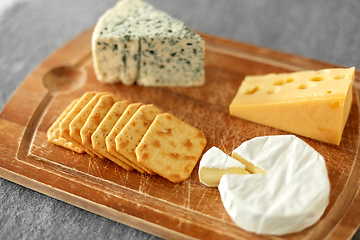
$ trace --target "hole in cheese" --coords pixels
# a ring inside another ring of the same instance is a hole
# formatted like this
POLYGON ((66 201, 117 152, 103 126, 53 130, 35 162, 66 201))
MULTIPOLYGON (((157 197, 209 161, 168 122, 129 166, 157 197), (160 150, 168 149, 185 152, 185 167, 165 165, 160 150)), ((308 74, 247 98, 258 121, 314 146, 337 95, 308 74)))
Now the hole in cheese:
POLYGON ((241 162, 241 163, 245 165, 245 169, 252 174, 267 174, 267 172, 261 168, 256 166, 252 163, 243 158, 242 156, 234 152, 232 153, 232 157, 236 159, 241 162))
POLYGON ((251 88, 247 90, 245 94, 253 94, 259 90, 259 87, 255 86, 253 87, 251 87, 251 88))
POLYGON ((280 80, 276 81, 272 84, 275 86, 280 86, 284 84, 284 81, 283 80, 280 80))
POLYGON ((340 79, 344 79, 346 76, 346 74, 340 74, 342 75, 337 75, 333 78, 339 80, 340 79))
POLYGON ((303 90, 303 89, 307 89, 308 88, 308 84, 302 84, 298 86, 298 89, 303 90))
POLYGON ((293 78, 289 78, 284 82, 286 83, 290 83, 294 81, 294 79, 293 78))
POLYGON ((310 81, 317 82, 321 81, 326 80, 326 77, 324 76, 315 76, 317 77, 313 77, 310 81))
POLYGON ((269 90, 268 89, 267 94, 273 94, 279 91, 277 90, 279 89, 274 88, 269 90))
POLYGON ((328 94, 332 94, 334 92, 332 90, 328 90, 327 92, 328 94))

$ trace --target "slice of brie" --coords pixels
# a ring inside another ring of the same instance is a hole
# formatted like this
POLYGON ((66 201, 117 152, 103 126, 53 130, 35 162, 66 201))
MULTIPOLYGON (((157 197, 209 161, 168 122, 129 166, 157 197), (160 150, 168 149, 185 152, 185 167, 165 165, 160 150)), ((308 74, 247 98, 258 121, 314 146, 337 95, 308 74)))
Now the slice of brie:
POLYGON ((314 224, 322 215, 329 202, 330 185, 324 158, 310 146, 300 139, 292 135, 274 136, 258 137, 245 142, 233 151, 233 156, 245 159, 255 166, 265 170, 268 174, 255 174, 243 175, 225 174, 221 179, 218 187, 224 207, 233 221, 240 227, 247 231, 262 234, 282 235, 300 231, 314 224))
POLYGON ((199 171, 199 178, 200 182, 208 186, 217 187, 220 181, 221 177, 225 174, 250 174, 245 169, 245 165, 233 158, 229 156, 225 153, 216 147, 212 147, 204 154, 200 162, 199 171))

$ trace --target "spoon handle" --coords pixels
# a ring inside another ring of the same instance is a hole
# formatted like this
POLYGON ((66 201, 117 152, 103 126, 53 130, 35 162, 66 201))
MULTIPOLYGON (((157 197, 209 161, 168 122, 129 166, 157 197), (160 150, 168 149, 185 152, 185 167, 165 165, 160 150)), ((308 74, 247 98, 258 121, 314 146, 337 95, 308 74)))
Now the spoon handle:
MULTIPOLYGON (((48 92, 37 107, 35 111, 31 117, 25 130, 18 149, 17 156, 18 160, 25 160, 29 154, 34 138, 36 132, 41 122, 51 103, 60 92, 65 89, 70 90, 74 90, 78 88, 83 85, 84 81, 78 81, 72 84, 68 84, 68 78, 75 75, 73 74, 69 74, 69 70, 64 72, 64 68, 71 69, 76 68, 80 68, 88 64, 91 59, 91 52, 83 57, 74 64, 73 68, 69 67, 61 67, 52 69, 48 73, 51 77, 46 79, 47 81, 44 80, 47 75, 43 76, 43 82, 46 88, 48 88, 48 92), (58 83, 64 83, 62 85, 58 83)), ((75 76, 79 76, 77 70, 75 76)), ((81 79, 86 81, 86 77, 81 79)), ((85 72, 84 76, 86 76, 85 72)))

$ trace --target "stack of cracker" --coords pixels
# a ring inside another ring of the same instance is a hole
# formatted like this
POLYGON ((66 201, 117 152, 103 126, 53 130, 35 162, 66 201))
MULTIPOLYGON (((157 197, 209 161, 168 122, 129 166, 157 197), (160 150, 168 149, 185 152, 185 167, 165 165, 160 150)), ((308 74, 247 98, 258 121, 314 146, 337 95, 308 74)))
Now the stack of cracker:
POLYGON ((201 131, 189 125, 170 114, 162 111, 153 104, 132 103, 122 101, 114 95, 106 92, 87 92, 79 99, 73 101, 56 120, 47 132, 48 140, 55 144, 80 153, 87 153, 92 156, 110 160, 129 171, 136 170, 142 173, 157 174, 175 183, 188 179, 207 143, 205 136, 201 131))

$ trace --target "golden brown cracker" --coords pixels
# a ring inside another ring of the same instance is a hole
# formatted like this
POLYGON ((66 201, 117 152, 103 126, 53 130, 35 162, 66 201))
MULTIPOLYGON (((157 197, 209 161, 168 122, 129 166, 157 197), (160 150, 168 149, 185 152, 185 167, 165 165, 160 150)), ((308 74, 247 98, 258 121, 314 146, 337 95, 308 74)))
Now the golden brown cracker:
POLYGON ((131 118, 135 113, 143 104, 141 103, 133 103, 128 106, 125 111, 115 124, 106 138, 106 142, 107 150, 111 155, 115 157, 115 159, 121 160, 121 161, 126 163, 142 173, 146 173, 145 169, 138 163, 134 163, 131 161, 127 159, 116 151, 115 137, 116 137, 131 118))
POLYGON ((180 120, 168 113, 164 113, 157 116, 144 136, 136 148, 136 153, 137 159, 141 164, 174 183, 180 182, 188 179, 203 151, 207 143, 206 137, 203 132, 188 124, 180 120))
POLYGON ((78 147, 77 147, 72 143, 64 138, 60 136, 60 124, 61 122, 73 108, 79 100, 80 99, 74 99, 61 114, 55 121, 48 130, 47 133, 48 141, 55 144, 74 151, 81 154, 86 152, 84 150, 78 147))
POLYGON ((96 94, 95 92, 87 92, 82 95, 82 96, 72 109, 60 123, 59 127, 60 129, 60 136, 70 142, 77 147, 89 153, 90 155, 95 156, 94 154, 86 150, 86 148, 79 142, 73 139, 70 135, 70 124, 73 120, 80 112, 91 100, 96 94))
POLYGON ((125 111, 127 107, 130 103, 126 101, 117 101, 112 107, 91 136, 91 140, 92 146, 94 150, 110 160, 114 162, 125 169, 129 171, 133 170, 133 166, 132 168, 131 165, 125 163, 119 159, 116 158, 107 151, 106 144, 106 138, 118 120, 122 115, 125 111))
POLYGON ((87 148, 90 149, 98 156, 102 159, 106 158, 101 154, 93 149, 91 139, 91 137, 93 133, 100 124, 103 119, 116 101, 119 101, 119 98, 112 94, 107 94, 109 95, 105 95, 101 96, 95 106, 91 109, 87 109, 92 111, 91 112, 86 120, 86 121, 80 131, 80 135, 82 144, 87 148))
POLYGON ((73 139, 85 148, 86 152, 93 156, 97 155, 92 149, 85 146, 82 143, 80 132, 91 112, 101 97, 105 95, 109 95, 109 93, 105 92, 100 92, 102 93, 98 93, 94 96, 92 98, 78 113, 69 124, 70 136, 73 139))
POLYGON ((138 163, 135 153, 136 148, 147 131, 153 121, 158 114, 163 113, 159 108, 152 104, 144 105, 139 108, 128 122, 116 137, 115 140, 116 147, 116 151, 123 156, 134 163, 138 163))

